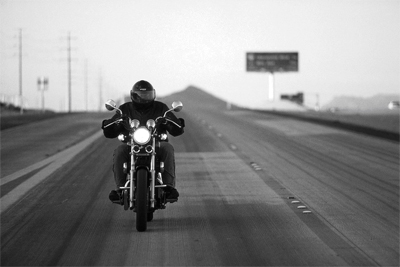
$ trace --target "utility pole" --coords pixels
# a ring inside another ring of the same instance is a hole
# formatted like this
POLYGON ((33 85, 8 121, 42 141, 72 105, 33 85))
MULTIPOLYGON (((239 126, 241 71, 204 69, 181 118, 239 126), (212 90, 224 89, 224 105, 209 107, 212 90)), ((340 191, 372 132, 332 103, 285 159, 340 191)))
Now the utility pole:
POLYGON ((68 44, 67 51, 68 57, 67 62, 68 60, 68 113, 72 112, 71 111, 71 34, 72 33, 68 32, 67 42, 68 44))
POLYGON ((102 86, 103 88, 103 82, 102 71, 100 68, 99 77, 99 111, 103 110, 102 109, 103 103, 102 90, 103 92, 102 86))
POLYGON ((66 47, 67 53, 67 76, 68 82, 67 80, 68 86, 68 98, 68 111, 66 112, 71 113, 72 111, 72 59, 72 52, 71 41, 75 38, 71 36, 71 32, 69 31, 68 30, 66 39, 67 41, 67 49, 66 47))
POLYGON ((85 109, 87 113, 88 111, 88 59, 85 59, 84 72, 84 86, 85 98, 84 96, 85 102, 85 109))
POLYGON ((320 111, 320 102, 319 93, 316 93, 316 102, 315 109, 316 111, 320 111))
POLYGON ((23 114, 23 102, 22 85, 22 30, 20 27, 19 32, 19 89, 20 107, 20 113, 23 114))

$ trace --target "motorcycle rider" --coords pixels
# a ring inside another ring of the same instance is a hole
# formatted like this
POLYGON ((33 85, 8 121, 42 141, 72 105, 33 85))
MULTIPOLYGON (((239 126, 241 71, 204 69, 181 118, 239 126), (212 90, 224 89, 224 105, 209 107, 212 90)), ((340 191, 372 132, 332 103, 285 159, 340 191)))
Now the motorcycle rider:
MULTIPOLYGON (((156 127, 162 132, 167 132, 173 136, 180 136, 184 131, 184 119, 178 119, 171 111, 167 115, 168 120, 162 118, 165 112, 169 109, 167 105, 161 102, 155 100, 156 92, 152 85, 147 81, 142 80, 135 83, 130 92, 131 102, 126 102, 119 107, 123 114, 122 119, 130 118, 139 120, 140 125, 146 125, 147 120, 152 119, 156 121, 156 127), (173 121, 173 123, 167 120, 173 121)), ((160 147, 157 151, 157 156, 159 160, 164 162, 163 183, 166 184, 167 199, 177 199, 179 194, 175 187, 175 165, 174 148, 167 140, 160 142, 160 147)), ((112 190, 109 195, 109 199, 113 202, 119 202, 122 190, 119 188, 124 186, 126 182, 126 175, 123 170, 123 163, 130 162, 130 146, 123 144, 115 149, 113 157, 113 172, 117 190, 112 190)), ((122 125, 116 123, 106 128, 103 127, 120 118, 121 114, 117 113, 110 119, 103 120, 102 125, 103 133, 106 138, 116 138, 118 135, 127 131, 122 125)))

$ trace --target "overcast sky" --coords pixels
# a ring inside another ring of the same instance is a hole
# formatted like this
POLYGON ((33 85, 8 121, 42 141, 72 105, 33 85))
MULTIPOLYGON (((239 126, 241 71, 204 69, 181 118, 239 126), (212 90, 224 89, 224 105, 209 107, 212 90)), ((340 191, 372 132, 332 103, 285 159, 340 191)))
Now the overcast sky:
POLYGON ((67 110, 68 91, 67 38, 69 31, 71 36, 72 72, 72 105, 74 110, 85 108, 85 88, 88 88, 89 109, 99 109, 99 90, 101 86, 103 99, 112 98, 116 99, 128 93, 134 83, 142 79, 150 81, 156 89, 158 96, 185 89, 189 85, 194 85, 224 99, 241 105, 258 106, 268 100, 268 73, 246 73, 246 52, 299 52, 299 72, 274 73, 277 99, 280 94, 304 92, 308 101, 314 102, 318 93, 322 103, 329 101, 333 96, 340 95, 369 97, 379 93, 400 94, 400 0, 394 0, 75 0, 0 0, 1 65, 1 94, 10 97, 19 94, 19 76, 18 65, 19 29, 22 29, 22 62, 23 96, 29 107, 40 107, 40 93, 37 88, 37 78, 42 75, 49 78, 49 87, 45 94, 46 107, 58 110, 67 110))

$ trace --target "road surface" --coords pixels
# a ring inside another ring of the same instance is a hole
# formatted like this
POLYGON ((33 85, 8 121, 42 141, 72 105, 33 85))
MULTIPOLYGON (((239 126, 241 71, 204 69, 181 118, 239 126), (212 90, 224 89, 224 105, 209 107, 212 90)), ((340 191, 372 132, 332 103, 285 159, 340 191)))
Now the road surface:
POLYGON ((161 265, 180 266, 399 266, 399 147, 398 143, 286 118, 246 111, 189 110, 186 106, 184 111, 177 115, 185 118, 187 127, 184 135, 171 140, 175 148, 179 201, 156 213, 146 232, 136 232, 134 213, 108 201, 108 192, 114 188, 111 168, 113 150, 120 142, 103 138, 99 129, 101 119, 110 117, 110 113, 64 116, 62 122, 52 119, 1 131, 1 266, 73 265, 154 266, 161 265))

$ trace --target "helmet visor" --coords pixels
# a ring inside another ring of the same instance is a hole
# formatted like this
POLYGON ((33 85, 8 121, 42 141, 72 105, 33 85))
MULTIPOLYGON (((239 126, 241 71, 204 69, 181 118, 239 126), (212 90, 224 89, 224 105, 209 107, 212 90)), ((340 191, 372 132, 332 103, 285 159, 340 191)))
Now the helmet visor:
POLYGON ((133 91, 132 94, 132 100, 137 103, 148 103, 154 100, 155 98, 155 91, 153 90, 149 91, 133 91))

